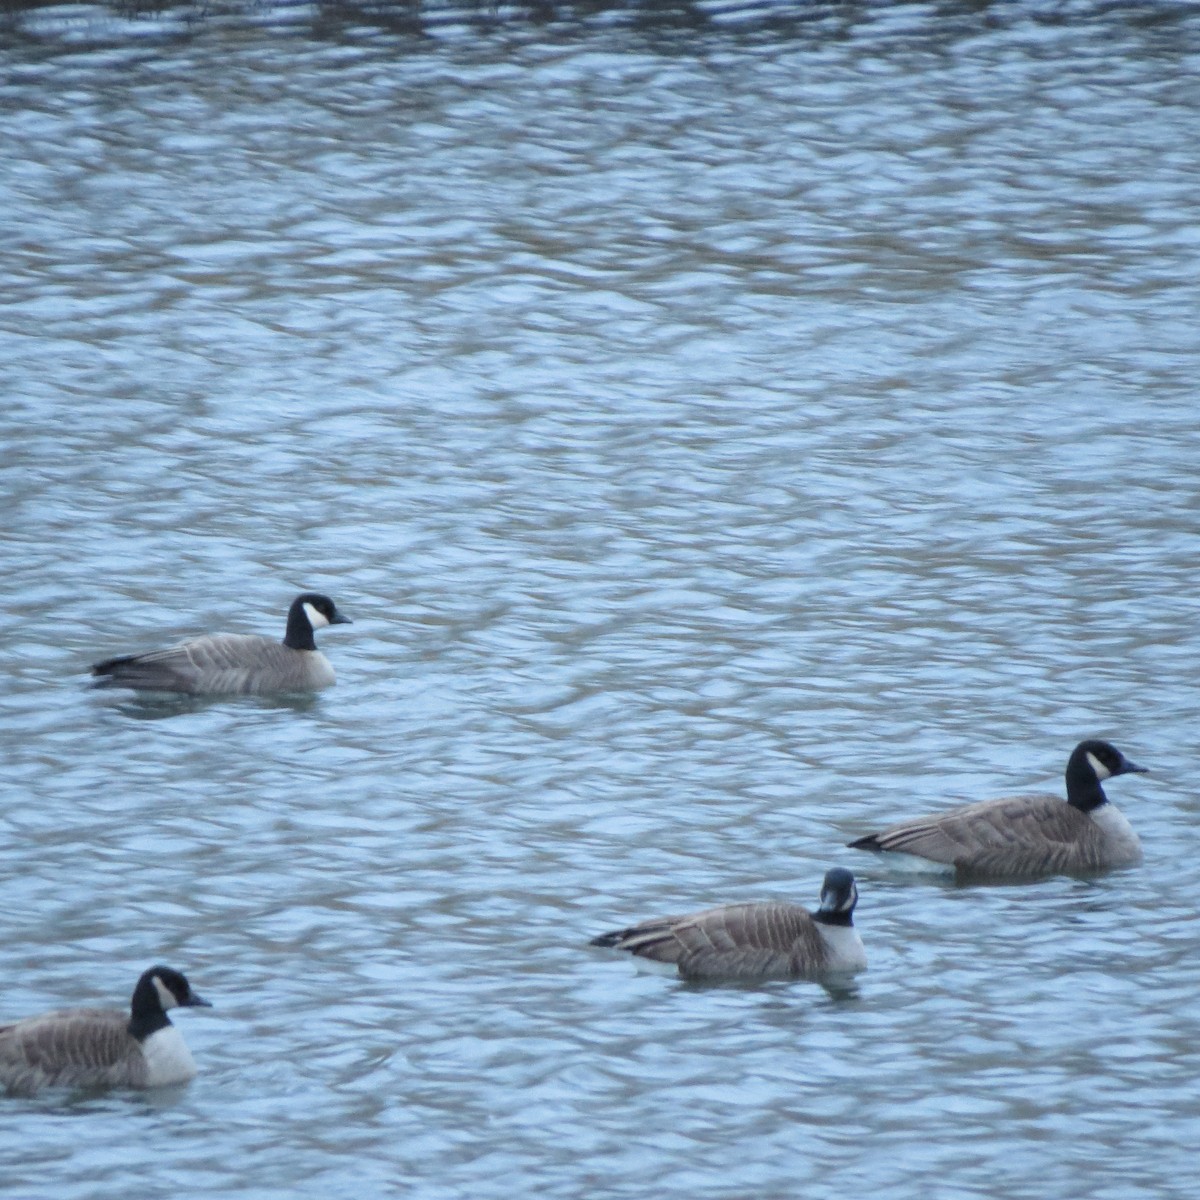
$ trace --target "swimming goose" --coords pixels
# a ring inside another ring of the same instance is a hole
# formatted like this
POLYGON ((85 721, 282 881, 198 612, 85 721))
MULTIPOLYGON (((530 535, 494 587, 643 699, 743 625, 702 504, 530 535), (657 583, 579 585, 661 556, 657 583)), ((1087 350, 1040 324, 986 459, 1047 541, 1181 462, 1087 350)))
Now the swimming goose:
POLYGON ((314 630, 331 625, 351 623, 327 596, 307 591, 296 597, 289 610, 285 635, 281 643, 263 635, 214 634, 189 640, 168 648, 140 654, 113 657, 91 667, 99 686, 119 686, 142 690, 198 694, 254 694, 316 690, 335 684, 335 673, 327 658, 315 647, 314 630))
POLYGON ((682 916, 651 919, 631 927, 597 936, 589 944, 624 950, 641 957, 677 966, 679 975, 688 980, 761 981, 783 979, 815 979, 830 975, 855 973, 866 969, 865 950, 851 918, 858 898, 853 874, 844 868, 833 868, 826 873, 816 914, 796 904, 777 901, 732 904, 682 916))
POLYGON ((1093 739, 1080 742, 1071 754, 1066 769, 1067 802, 1052 794, 1019 795, 956 807, 943 813, 911 819, 848 843, 849 847, 908 856, 950 866, 962 875, 984 875, 1019 878, 1058 874, 1085 873, 1137 864, 1143 859, 1139 839, 1122 813, 1106 797, 1100 782, 1117 775, 1148 770, 1130 761, 1109 742, 1093 739))
POLYGON ((0 1027, 0 1082, 10 1094, 32 1095, 45 1086, 150 1088, 190 1080, 196 1073, 195 1063, 179 1031, 165 1014, 176 1006, 212 1006, 193 991, 182 973, 164 966, 154 966, 142 974, 133 992, 130 1014, 117 1010, 64 1008, 0 1027))

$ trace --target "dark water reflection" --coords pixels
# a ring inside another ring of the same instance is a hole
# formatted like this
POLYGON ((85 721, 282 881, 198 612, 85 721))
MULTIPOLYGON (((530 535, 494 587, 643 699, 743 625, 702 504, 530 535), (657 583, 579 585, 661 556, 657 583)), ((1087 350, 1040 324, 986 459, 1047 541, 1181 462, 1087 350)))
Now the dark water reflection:
POLYGON ((0 1015, 120 998, 149 961, 177 962, 218 1007, 179 1018, 203 1073, 178 1095, 8 1102, 0 1176, 11 1195, 72 1200, 166 1190, 218 1195, 780 1196, 831 1189, 887 1197, 1176 1195, 1197 1145, 1195 682, 1199 633, 1196 205, 1199 17, 1193 6, 1158 4, 736 4, 7 6, 0 36, 0 235, 6 245, 0 299, 0 561, 3 565, 0 1015), (1067 752, 1085 734, 1106 735, 1154 772, 1110 790, 1145 840, 1146 867, 1102 878, 969 888, 887 874, 842 844, 886 817, 1060 781, 1067 752), (615 921, 772 894, 809 903, 833 862, 858 869, 870 970, 845 997, 811 985, 696 989, 591 952, 586 940, 615 921), (264 631, 303 586, 330 592, 356 623, 326 645, 340 684, 303 700, 142 701, 90 691, 85 670, 96 658, 211 630, 264 631))
POLYGON ((233 704, 256 710, 273 710, 303 713, 312 710, 319 701, 319 694, 287 694, 241 698, 235 701, 218 697, 192 696, 153 693, 135 694, 123 689, 95 689, 97 696, 108 702, 123 715, 136 720, 161 720, 214 708, 224 709, 233 704))

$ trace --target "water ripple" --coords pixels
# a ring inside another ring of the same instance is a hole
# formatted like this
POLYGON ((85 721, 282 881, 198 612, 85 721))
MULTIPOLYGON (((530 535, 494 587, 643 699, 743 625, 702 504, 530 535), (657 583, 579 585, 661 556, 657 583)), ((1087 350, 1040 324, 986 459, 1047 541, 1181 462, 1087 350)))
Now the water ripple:
POLYGON ((1193 863, 1197 512, 1194 10, 1188 5, 792 5, 714 2, 664 5, 287 4, 127 9, 52 4, 11 8, 0 32, 8 168, 0 180, 7 274, 0 314, 6 611, 2 656, 4 1013, 118 1000, 149 961, 178 962, 218 1008, 180 1017, 202 1074, 170 1094, 11 1100, 2 1175, 14 1195, 87 1200, 164 1189, 228 1195, 629 1196, 743 1197, 835 1188, 892 1197, 1175 1194, 1197 1144, 1193 863), (1147 866, 1097 880, 971 888, 894 877, 842 843, 888 818, 1060 782, 1070 746, 1087 733, 1110 736, 1154 773, 1111 786, 1145 843, 1147 866), (766 895, 810 903, 832 863, 856 869, 871 969, 853 989, 691 987, 586 947, 613 922, 766 895), (86 689, 91 661, 216 628, 275 633, 300 587, 328 590, 356 623, 322 635, 340 684, 304 701, 148 702, 86 689))

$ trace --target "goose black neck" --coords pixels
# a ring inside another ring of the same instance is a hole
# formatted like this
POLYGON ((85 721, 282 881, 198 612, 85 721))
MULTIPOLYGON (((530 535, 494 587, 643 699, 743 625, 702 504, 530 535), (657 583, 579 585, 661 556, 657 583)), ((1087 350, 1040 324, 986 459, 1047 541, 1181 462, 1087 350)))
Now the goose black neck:
POLYGON ((1071 756, 1066 769, 1066 778, 1067 800, 1070 805, 1085 813, 1092 812, 1107 802, 1107 798, 1093 768, 1087 758, 1086 754, 1076 753, 1071 756))
POLYGON ((128 1026, 129 1033, 139 1041, 143 1041, 152 1034, 172 1024, 163 1007, 152 981, 143 981, 134 992, 131 1009, 131 1019, 128 1026))
POLYGON ((838 911, 819 911, 813 914, 814 921, 825 925, 845 927, 853 926, 852 911, 842 912, 838 911))
POLYGON ((286 630, 283 644, 292 649, 314 651, 316 647, 313 628, 301 600, 296 600, 289 610, 286 630))

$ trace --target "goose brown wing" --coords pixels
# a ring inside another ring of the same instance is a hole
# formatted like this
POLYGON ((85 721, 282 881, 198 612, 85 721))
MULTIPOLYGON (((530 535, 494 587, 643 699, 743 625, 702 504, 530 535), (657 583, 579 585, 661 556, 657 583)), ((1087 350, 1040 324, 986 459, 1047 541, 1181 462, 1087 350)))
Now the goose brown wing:
POLYGON ((29 1092, 59 1083, 87 1086, 118 1082, 137 1082, 137 1070, 143 1065, 138 1044, 128 1031, 129 1015, 119 1011, 77 1009, 56 1011, 0 1028, 0 1078, 10 1091, 29 1092))
POLYGON ((665 963, 677 963, 683 946, 674 939, 673 928, 676 923, 689 919, 681 916, 669 916, 649 919, 636 925, 602 934, 592 939, 589 944, 622 950, 665 963))
POLYGON ((681 917, 656 919, 622 932, 617 941, 605 943, 657 961, 677 964, 681 975, 693 979, 749 979, 790 978, 819 974, 828 958, 823 941, 810 913, 800 906, 779 902, 761 902, 724 906, 681 917))
POLYGON ((284 652, 278 656, 285 661, 290 651, 281 643, 260 635, 218 634, 191 640, 164 649, 107 660, 93 666, 93 674, 108 677, 113 683, 140 689, 192 693, 240 693, 252 690, 253 676, 261 667, 261 660, 273 661, 276 651, 284 652))
POLYGON ((186 644, 199 691, 218 693, 251 693, 259 691, 264 680, 269 681, 268 690, 282 690, 302 686, 303 666, 311 656, 289 648, 280 641, 260 635, 219 634, 186 644))
POLYGON ((1054 794, 1038 794, 1003 798, 959 807, 942 814, 911 819, 850 844, 857 848, 906 853, 966 870, 1026 873, 1032 870, 1063 870, 1079 852, 1078 846, 1095 838, 1094 822, 1054 794))
POLYGON ((1008 831, 1007 841, 996 839, 981 843, 958 863, 961 870, 985 874, 1023 876, 1094 870, 1104 865, 1104 836, 1091 817, 1056 797, 1031 796, 996 802, 1009 807, 995 819, 999 829, 1008 831))

